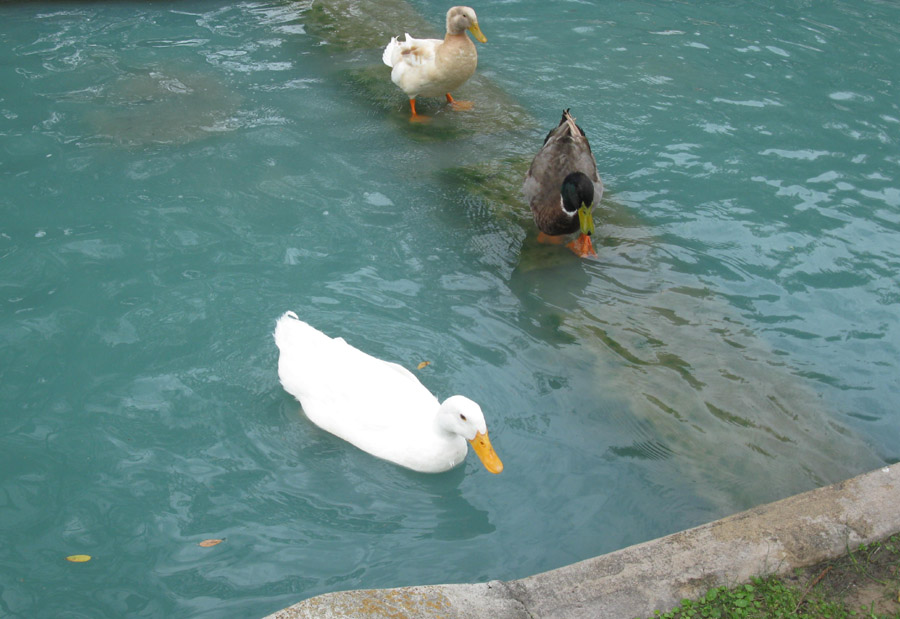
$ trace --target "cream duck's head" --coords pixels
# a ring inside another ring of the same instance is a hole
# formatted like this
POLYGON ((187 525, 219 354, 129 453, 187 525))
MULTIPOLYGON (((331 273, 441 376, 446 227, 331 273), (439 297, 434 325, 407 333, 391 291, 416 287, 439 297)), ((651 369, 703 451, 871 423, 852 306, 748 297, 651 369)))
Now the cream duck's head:
POLYGON ((463 34, 467 29, 480 43, 486 43, 487 39, 481 31, 477 19, 475 12, 472 8, 465 6, 455 6, 448 10, 446 18, 446 32, 453 35, 463 34))

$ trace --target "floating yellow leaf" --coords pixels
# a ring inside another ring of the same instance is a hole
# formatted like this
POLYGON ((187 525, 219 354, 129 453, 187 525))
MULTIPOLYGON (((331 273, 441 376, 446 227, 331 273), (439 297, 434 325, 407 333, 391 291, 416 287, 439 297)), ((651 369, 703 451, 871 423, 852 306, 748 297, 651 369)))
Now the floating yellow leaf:
POLYGON ((418 364, 417 369, 421 370, 422 369, 429 365, 432 362, 428 361, 422 361, 422 362, 418 364))
POLYGON ((225 540, 221 539, 207 539, 198 543, 199 546, 204 547, 211 547, 219 544, 225 540))
POLYGON ((74 555, 66 556, 66 560, 77 563, 86 562, 90 561, 92 557, 90 555, 82 554, 78 554, 74 555))

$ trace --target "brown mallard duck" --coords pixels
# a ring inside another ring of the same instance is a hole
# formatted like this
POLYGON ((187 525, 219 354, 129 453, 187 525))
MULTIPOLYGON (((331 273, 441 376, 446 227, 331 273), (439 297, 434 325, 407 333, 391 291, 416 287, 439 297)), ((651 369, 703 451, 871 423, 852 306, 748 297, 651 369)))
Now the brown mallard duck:
POLYGON ((596 255, 591 240, 594 231, 593 210, 602 199, 603 184, 598 174, 596 163, 584 131, 576 124, 568 109, 563 112, 560 124, 549 132, 542 147, 535 157, 526 175, 523 187, 526 198, 530 205, 536 225, 540 231, 539 242, 561 242, 563 236, 580 231, 579 237, 566 245, 581 257, 596 255))

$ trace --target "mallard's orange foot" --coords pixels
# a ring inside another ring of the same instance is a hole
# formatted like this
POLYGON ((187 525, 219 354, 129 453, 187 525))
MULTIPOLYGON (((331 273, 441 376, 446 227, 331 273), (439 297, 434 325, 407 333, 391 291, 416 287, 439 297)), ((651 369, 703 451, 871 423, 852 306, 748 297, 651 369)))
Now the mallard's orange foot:
POLYGON ((582 258, 589 257, 596 257, 596 253, 594 250, 591 237, 581 233, 578 238, 567 244, 567 247, 571 249, 576 255, 582 258))
POLYGON ((565 239, 565 235, 549 235, 541 231, 540 231, 536 240, 540 243, 547 244, 560 245, 564 243, 565 239))

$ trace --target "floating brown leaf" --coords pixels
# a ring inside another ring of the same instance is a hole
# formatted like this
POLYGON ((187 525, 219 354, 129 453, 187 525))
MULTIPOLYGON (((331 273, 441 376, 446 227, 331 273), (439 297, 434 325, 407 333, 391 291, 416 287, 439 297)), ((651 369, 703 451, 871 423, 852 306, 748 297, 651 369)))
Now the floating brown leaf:
POLYGON ((432 362, 428 361, 423 361, 418 364, 417 369, 421 370, 422 369, 429 365, 432 362))
POLYGON ((198 543, 199 546, 204 547, 211 547, 219 544, 225 540, 221 539, 207 539, 198 543))

